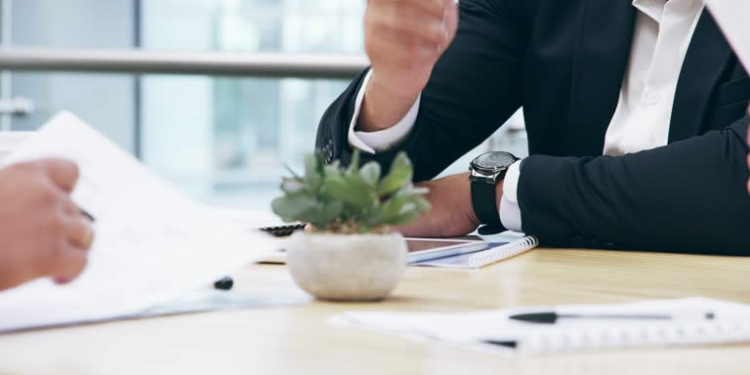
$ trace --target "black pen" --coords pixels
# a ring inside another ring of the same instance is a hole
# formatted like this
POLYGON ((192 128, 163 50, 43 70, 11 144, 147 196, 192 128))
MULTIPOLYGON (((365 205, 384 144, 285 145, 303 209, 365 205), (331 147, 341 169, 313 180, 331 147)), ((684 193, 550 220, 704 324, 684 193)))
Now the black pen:
POLYGON ((87 211, 79 207, 79 212, 88 220, 92 223, 93 223, 96 221, 94 217, 87 211))
POLYGON ((601 320, 680 320, 688 319, 696 320, 711 320, 715 319, 715 314, 711 312, 703 312, 699 314, 682 314, 676 315, 655 313, 651 314, 644 313, 642 314, 635 313, 631 314, 586 314, 564 313, 557 313, 550 310, 545 312, 538 312, 518 314, 509 316, 509 319, 530 323, 541 324, 554 324, 561 319, 578 319, 601 320))

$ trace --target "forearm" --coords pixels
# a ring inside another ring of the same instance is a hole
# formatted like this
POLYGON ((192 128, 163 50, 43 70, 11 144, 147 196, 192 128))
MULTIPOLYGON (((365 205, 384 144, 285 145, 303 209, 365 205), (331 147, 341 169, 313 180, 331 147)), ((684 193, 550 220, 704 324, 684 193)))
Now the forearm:
POLYGON ((748 148, 745 138, 750 119, 746 118, 728 129, 656 149, 622 157, 568 158, 533 156, 525 161, 518 188, 524 231, 537 236, 547 245, 558 246, 750 255, 750 239, 746 227, 750 219, 750 199, 744 187, 748 177, 746 162, 748 148))
MULTIPOLYGON (((460 28, 455 41, 445 52, 430 73, 428 85, 408 85, 419 90, 402 90, 399 98, 409 97, 401 105, 407 108, 383 109, 384 116, 375 121, 393 126, 408 112, 416 97, 422 92, 418 115, 408 134, 393 147, 362 155, 362 161, 377 161, 386 169, 399 151, 407 152, 415 165, 414 176, 415 181, 431 180, 455 160, 485 140, 519 108, 521 103, 523 60, 526 36, 518 20, 523 17, 514 9, 491 7, 485 2, 462 2, 460 28)), ((357 96, 366 75, 362 74, 328 110, 321 121, 318 133, 317 147, 326 152, 332 149, 332 157, 347 163, 351 160, 352 149, 347 137, 354 114, 357 96)), ((387 101, 378 102, 377 95, 365 94, 366 110, 377 116, 387 101)), ((368 119, 371 115, 361 115, 368 119)))

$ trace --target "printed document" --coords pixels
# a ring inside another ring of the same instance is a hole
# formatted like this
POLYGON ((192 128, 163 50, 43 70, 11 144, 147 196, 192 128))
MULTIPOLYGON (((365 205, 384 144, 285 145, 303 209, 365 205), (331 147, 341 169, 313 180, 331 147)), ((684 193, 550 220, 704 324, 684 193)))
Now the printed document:
POLYGON ((95 217, 94 228, 96 235, 90 254, 88 267, 80 277, 69 285, 58 286, 46 278, 0 293, 0 332, 105 320, 134 315, 176 299, 209 285, 244 265, 257 261, 275 250, 273 240, 261 233, 252 232, 192 199, 151 173, 134 158, 81 120, 67 112, 56 116, 3 161, 4 165, 46 157, 58 157, 77 162, 81 176, 73 194, 74 202, 95 217))

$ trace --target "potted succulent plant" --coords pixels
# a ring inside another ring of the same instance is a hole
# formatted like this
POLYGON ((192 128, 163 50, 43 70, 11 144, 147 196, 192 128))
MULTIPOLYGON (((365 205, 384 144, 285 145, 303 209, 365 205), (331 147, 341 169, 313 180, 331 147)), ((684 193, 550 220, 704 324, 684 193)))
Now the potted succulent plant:
POLYGON ((283 195, 272 202, 272 210, 285 221, 309 223, 308 230, 294 234, 288 249, 287 263, 294 280, 300 287, 318 298, 328 300, 362 301, 379 300, 387 297, 400 281, 407 264, 407 249, 405 239, 390 227, 409 224, 431 208, 425 197, 427 189, 414 187, 412 183, 413 167, 406 154, 402 153, 395 158, 387 175, 382 176, 380 164, 369 162, 360 167, 360 156, 356 151, 348 168, 343 168, 338 160, 327 166, 321 153, 317 152, 305 157, 305 175, 300 176, 291 171, 292 177, 283 179, 281 187, 283 195))

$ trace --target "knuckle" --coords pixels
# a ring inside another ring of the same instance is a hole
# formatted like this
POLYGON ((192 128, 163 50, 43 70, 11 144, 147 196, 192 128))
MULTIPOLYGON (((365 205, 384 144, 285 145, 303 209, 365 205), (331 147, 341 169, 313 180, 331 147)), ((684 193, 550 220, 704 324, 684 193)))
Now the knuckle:
POLYGON ((53 237, 53 238, 58 239, 64 236, 65 232, 66 225, 66 221, 62 213, 55 213, 51 215, 50 214, 50 218, 48 222, 47 228, 49 232, 53 237))
POLYGON ((426 65, 433 63, 437 56, 437 51, 436 47, 428 48, 430 47, 422 47, 413 53, 414 57, 410 63, 411 69, 418 69, 426 65))
POLYGON ((426 38, 431 42, 438 45, 444 42, 448 36, 448 32, 442 23, 435 22, 430 24, 428 29, 426 32, 426 38))
POLYGON ((37 195, 40 202, 44 207, 50 208, 54 208, 57 204, 59 200, 59 193, 54 190, 53 187, 48 184, 37 184, 37 195))

